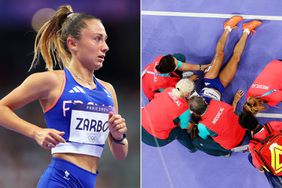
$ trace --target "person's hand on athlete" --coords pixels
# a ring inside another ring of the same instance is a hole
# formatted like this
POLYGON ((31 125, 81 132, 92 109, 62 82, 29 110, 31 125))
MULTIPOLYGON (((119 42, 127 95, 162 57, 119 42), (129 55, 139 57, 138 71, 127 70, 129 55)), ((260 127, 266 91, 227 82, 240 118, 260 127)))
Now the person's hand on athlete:
POLYGON ((51 150, 50 149, 55 147, 56 145, 60 143, 64 143, 65 141, 65 140, 62 136, 66 133, 53 129, 46 128, 42 128, 38 131, 37 131, 34 138, 39 145, 45 149, 51 150))
POLYGON ((116 140, 121 140, 123 139, 123 135, 127 132, 127 129, 125 119, 121 117, 121 115, 110 112, 109 115, 109 130, 112 137, 116 140))

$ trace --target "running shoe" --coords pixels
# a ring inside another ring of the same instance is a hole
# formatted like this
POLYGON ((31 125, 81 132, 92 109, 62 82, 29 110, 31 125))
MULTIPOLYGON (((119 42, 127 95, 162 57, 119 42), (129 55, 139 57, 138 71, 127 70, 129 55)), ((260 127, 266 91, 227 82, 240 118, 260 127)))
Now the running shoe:
POLYGON ((243 24, 243 28, 244 30, 247 29, 252 32, 255 32, 255 28, 256 28, 262 24, 262 22, 257 20, 256 20, 246 23, 243 24))
POLYGON ((235 26, 244 18, 241 16, 233 16, 227 20, 224 24, 224 28, 227 28, 225 27, 229 26, 233 29, 237 27, 235 26))

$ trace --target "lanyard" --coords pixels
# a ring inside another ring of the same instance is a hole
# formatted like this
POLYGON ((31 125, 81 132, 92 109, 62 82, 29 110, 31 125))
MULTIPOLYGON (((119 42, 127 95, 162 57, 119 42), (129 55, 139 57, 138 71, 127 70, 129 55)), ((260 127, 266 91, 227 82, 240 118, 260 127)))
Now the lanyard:
POLYGON ((269 95, 277 91, 276 89, 271 89, 273 90, 268 91, 265 93, 259 96, 260 97, 264 97, 269 95))

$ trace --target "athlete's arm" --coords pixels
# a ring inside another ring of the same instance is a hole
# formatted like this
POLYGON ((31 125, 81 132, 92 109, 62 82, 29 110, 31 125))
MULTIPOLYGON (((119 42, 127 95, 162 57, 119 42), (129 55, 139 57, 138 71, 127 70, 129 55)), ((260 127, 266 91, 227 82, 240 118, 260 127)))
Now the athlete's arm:
POLYGON ((39 73, 33 74, 26 79, 23 83, 2 99, 0 101, 0 125, 6 128, 17 132, 33 139, 41 146, 46 149, 50 149, 60 142, 64 142, 64 139, 60 136, 65 134, 57 130, 49 129, 45 129, 37 126, 22 119, 15 114, 14 110, 21 108, 35 100, 47 100, 50 96, 51 92, 54 87, 53 77, 47 72, 44 73, 39 73))
POLYGON ((109 114, 109 129, 110 133, 108 139, 108 143, 111 151, 113 155, 116 159, 120 160, 124 159, 127 155, 128 151, 128 142, 126 138, 124 138, 125 133, 127 132, 127 128, 126 124, 125 119, 121 117, 122 116, 118 114, 118 103, 116 94, 114 89, 112 85, 108 83, 101 81, 101 83, 111 92, 114 102, 115 110, 116 111, 109 114), (119 140, 122 142, 116 142, 113 140, 119 140))

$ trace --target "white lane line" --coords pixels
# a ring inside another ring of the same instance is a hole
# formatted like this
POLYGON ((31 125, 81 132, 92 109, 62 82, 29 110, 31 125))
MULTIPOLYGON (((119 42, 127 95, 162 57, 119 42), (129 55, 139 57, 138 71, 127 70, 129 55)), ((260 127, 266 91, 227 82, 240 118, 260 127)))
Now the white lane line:
POLYGON ((282 118, 282 114, 272 113, 259 113, 255 116, 257 117, 272 118, 282 118))
POLYGON ((260 15, 256 15, 238 14, 227 14, 209 13, 204 13, 186 12, 180 12, 162 11, 150 11, 142 10, 141 13, 141 15, 146 16, 163 16, 182 17, 187 17, 206 18, 229 18, 234 15, 240 15, 245 19, 250 19, 269 20, 275 20, 282 21, 282 16, 274 16, 260 15))

